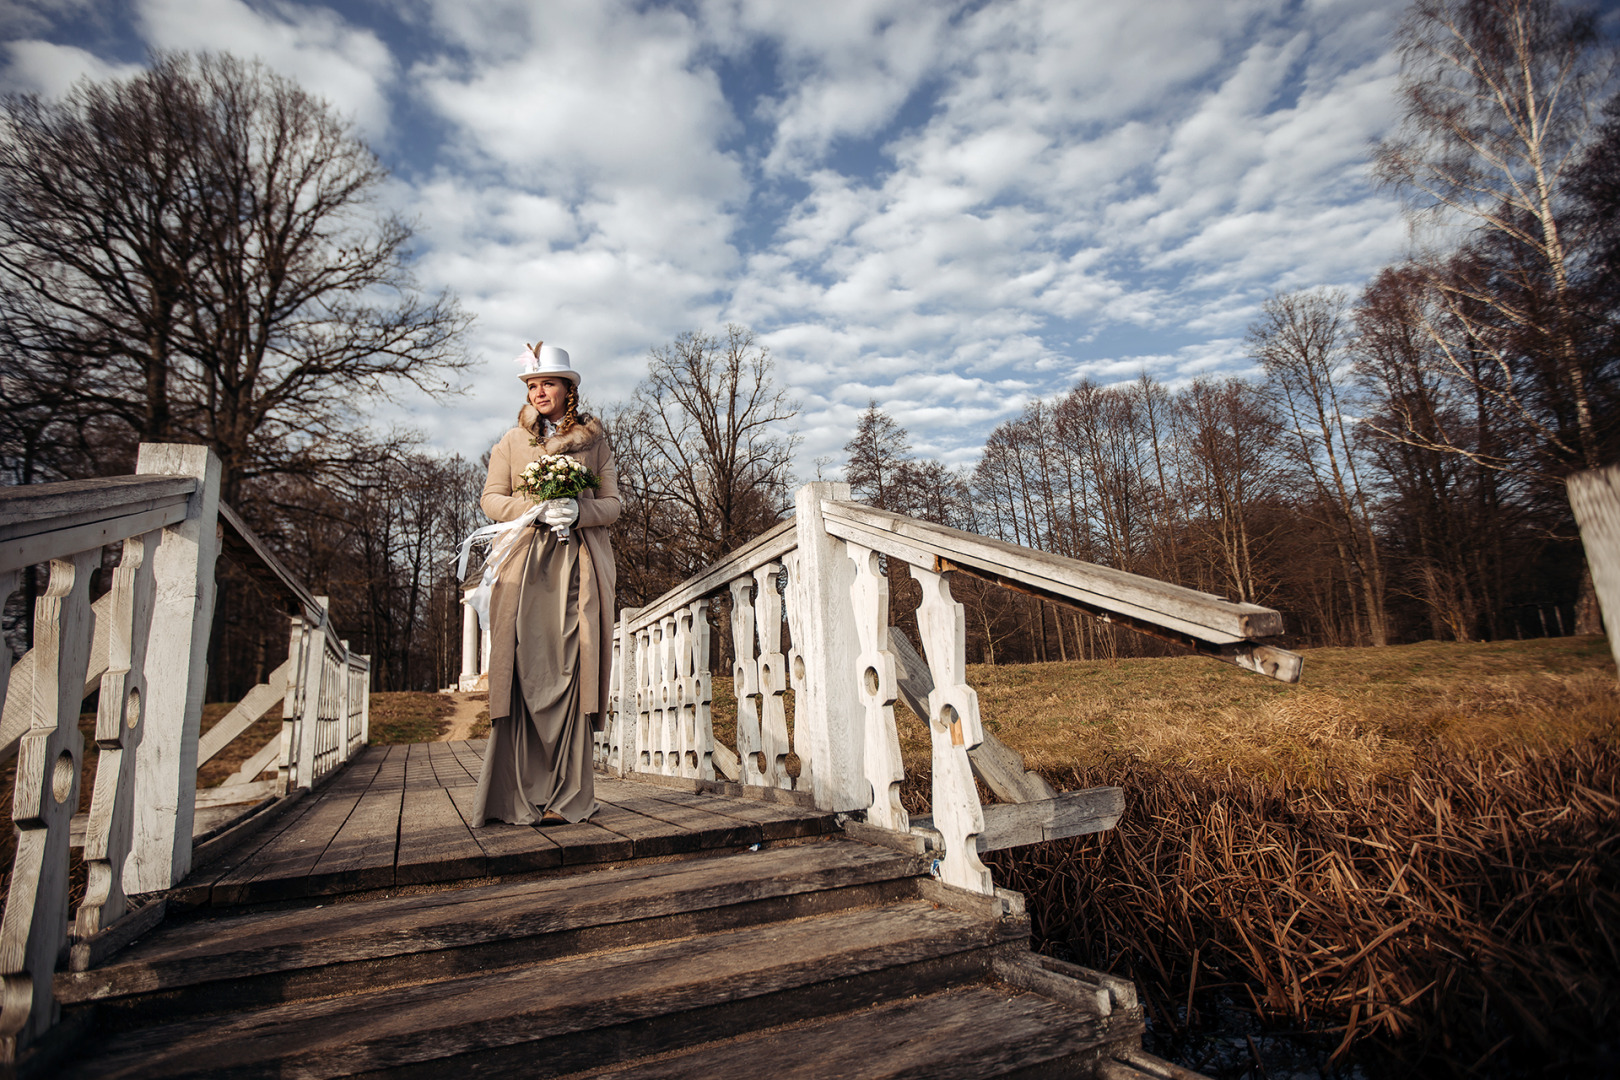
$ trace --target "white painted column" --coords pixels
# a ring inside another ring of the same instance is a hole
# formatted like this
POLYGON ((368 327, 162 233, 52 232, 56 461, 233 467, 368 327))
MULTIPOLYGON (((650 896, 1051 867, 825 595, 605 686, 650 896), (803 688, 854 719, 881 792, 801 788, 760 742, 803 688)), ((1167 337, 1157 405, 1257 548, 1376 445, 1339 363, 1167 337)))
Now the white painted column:
POLYGON ((480 644, 478 618, 474 609, 464 598, 462 602, 463 617, 461 678, 464 682, 475 678, 479 673, 479 648, 480 644))
POLYGON ((809 483, 796 492, 797 551, 803 609, 797 619, 805 640, 797 646, 804 665, 804 695, 796 701, 796 724, 814 724, 817 736, 812 744, 813 794, 817 807, 840 811, 865 810, 871 802, 871 790, 864 773, 864 706, 859 693, 860 638, 850 600, 855 574, 843 542, 826 532, 821 511, 822 499, 849 500, 850 485, 842 483, 809 483))
POLYGON ((220 461, 208 448, 194 445, 142 444, 138 451, 137 474, 194 475, 200 482, 185 520, 166 529, 153 556, 155 595, 145 662, 145 730, 137 756, 134 845, 125 870, 126 892, 137 893, 165 889, 179 882, 190 871, 200 717, 205 685, 207 652, 215 599, 215 566, 220 538, 218 519, 220 461))

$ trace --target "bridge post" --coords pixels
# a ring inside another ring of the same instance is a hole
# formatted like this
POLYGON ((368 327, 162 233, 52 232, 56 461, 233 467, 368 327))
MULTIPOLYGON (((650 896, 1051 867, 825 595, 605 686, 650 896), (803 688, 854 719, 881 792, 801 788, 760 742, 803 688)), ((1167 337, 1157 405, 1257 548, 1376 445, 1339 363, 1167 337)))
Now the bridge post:
POLYGON ((137 474, 195 476, 199 482, 186 519, 163 530, 162 539, 152 556, 155 592, 145 664, 146 701, 144 707, 144 731, 136 763, 134 843, 126 871, 126 893, 164 890, 184 879, 191 866, 198 742, 208 646, 215 600, 215 564, 220 544, 218 516, 221 463, 206 446, 143 443, 138 450, 137 474))
POLYGON ((296 776, 292 785, 296 788, 313 788, 316 774, 322 696, 325 689, 325 640, 328 629, 328 620, 325 614, 329 607, 329 597, 315 597, 323 613, 319 623, 305 628, 305 668, 303 678, 304 689, 297 731, 299 741, 296 776))
POLYGON ((800 610, 796 628, 802 630, 805 641, 796 643, 798 656, 804 667, 804 692, 796 701, 796 726, 812 725, 817 735, 812 745, 813 796, 818 807, 840 811, 865 810, 872 802, 872 792, 864 771, 864 705, 859 692, 860 637, 850 599, 856 571, 841 541, 827 533, 822 511, 822 500, 848 501, 852 493, 849 484, 820 482, 803 485, 796 493, 797 548, 800 610))

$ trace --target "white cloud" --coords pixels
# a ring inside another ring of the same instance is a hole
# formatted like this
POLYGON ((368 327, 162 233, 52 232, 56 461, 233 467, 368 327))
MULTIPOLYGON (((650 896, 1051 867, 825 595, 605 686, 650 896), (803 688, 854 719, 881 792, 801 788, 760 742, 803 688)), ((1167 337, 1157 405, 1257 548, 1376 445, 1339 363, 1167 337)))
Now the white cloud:
POLYGON ((251 6, 243 0, 135 0, 135 19, 147 43, 162 50, 230 52, 242 58, 256 57, 353 118, 368 140, 386 141, 390 133, 389 87, 396 76, 396 64, 390 51, 373 31, 352 25, 328 8, 283 0, 251 6))
POLYGON ((96 81, 128 77, 142 70, 141 65, 124 65, 107 63, 84 49, 37 40, 23 40, 6 43, 5 48, 7 61, 0 75, 0 90, 16 93, 36 93, 47 99, 59 99, 83 77, 96 81))

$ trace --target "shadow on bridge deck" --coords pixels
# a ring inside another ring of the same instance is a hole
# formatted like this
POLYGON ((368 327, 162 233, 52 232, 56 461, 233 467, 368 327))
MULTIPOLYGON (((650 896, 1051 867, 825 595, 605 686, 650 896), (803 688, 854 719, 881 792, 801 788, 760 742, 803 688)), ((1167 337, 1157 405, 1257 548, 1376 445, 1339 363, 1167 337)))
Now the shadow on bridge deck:
POLYGON ((597 777, 597 796, 602 809, 586 823, 544 827, 492 824, 476 830, 468 826, 484 742, 468 741, 368 747, 327 785, 288 808, 253 839, 195 873, 170 893, 170 905, 237 905, 502 876, 557 867, 671 855, 828 833, 838 828, 832 813, 720 794, 686 792, 638 782, 597 777))

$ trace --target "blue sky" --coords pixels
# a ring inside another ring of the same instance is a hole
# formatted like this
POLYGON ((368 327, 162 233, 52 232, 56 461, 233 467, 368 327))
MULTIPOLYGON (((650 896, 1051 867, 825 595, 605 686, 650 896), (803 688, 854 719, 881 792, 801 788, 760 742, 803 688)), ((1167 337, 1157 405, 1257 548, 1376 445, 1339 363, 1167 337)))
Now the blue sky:
POLYGON ((1084 375, 1103 382, 1247 372, 1243 334, 1269 292, 1327 285, 1355 289, 1406 246, 1397 200, 1368 181, 1368 148, 1397 122, 1391 33, 1405 5, 1381 0, 990 0, 694 0, 684 3, 547 0, 0 0, 0 86, 55 96, 78 78, 131 71, 151 49, 217 50, 257 56, 337 105, 394 172, 387 199, 418 223, 418 275, 428 288, 450 287, 477 318, 467 394, 444 407, 386 402, 378 414, 420 428, 434 445, 476 458, 508 424, 521 395, 510 356, 538 336, 570 350, 597 407, 625 398, 645 369, 647 350, 686 330, 746 323, 771 347, 781 378, 801 400, 802 476, 817 456, 841 457, 856 414, 873 398, 910 431, 915 450, 956 464, 974 461, 988 431, 1034 397, 1060 393, 1084 375))

